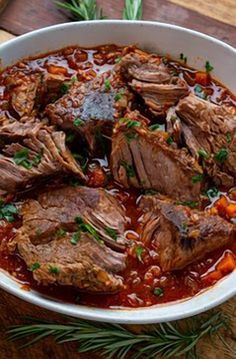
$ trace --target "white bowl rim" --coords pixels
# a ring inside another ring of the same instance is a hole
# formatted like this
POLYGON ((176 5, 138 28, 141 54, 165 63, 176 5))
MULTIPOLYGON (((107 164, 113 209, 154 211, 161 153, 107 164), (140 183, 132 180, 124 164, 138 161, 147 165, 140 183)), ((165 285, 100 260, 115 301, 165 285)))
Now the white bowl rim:
MULTIPOLYGON (((107 309, 78 305, 62 302, 52 298, 50 299, 33 290, 27 291, 21 288, 22 284, 17 281, 1 270, 0 273, 0 287, 10 293, 25 301, 56 312, 70 316, 83 319, 126 324, 146 324, 170 321, 181 319, 195 315, 210 309, 222 303, 235 295, 236 291, 235 285, 236 281, 236 270, 232 273, 218 282, 212 287, 199 293, 195 296, 184 300, 162 304, 150 307, 137 308, 107 309), (207 296, 209 299, 206 304, 207 296)), ((136 25, 134 24, 150 25, 182 31, 202 38, 215 43, 231 51, 236 55, 236 49, 220 40, 200 32, 171 24, 151 21, 106 20, 95 20, 90 21, 66 23, 50 26, 30 32, 8 41, 0 45, 0 50, 7 50, 8 46, 12 46, 22 40, 38 34, 47 34, 48 31, 56 29, 62 29, 66 27, 95 26, 101 23, 112 24, 123 24, 136 25)))

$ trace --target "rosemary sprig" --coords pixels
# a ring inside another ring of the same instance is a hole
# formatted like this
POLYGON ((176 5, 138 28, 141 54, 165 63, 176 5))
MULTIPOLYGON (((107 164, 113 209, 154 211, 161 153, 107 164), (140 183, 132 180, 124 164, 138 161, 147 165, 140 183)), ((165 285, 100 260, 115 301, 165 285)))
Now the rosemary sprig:
MULTIPOLYGON (((195 318, 190 318, 184 327, 177 322, 160 324, 147 327, 141 332, 136 333, 126 327, 116 324, 107 324, 88 321, 76 320, 63 325, 37 319, 29 319, 36 324, 14 326, 8 332, 10 341, 13 341, 30 337, 34 337, 21 346, 24 347, 28 346, 48 336, 53 336, 58 343, 62 343, 76 341, 79 345, 78 349, 80 353, 99 351, 107 358, 125 359, 129 352, 129 358, 137 359, 143 357, 154 358, 159 354, 166 358, 173 358, 183 354, 187 358, 197 359, 197 345, 200 339, 207 336, 216 334, 220 337, 220 329, 228 327, 227 318, 220 312, 209 313, 200 320, 195 318), (132 350, 132 357, 130 355, 132 350)), ((229 351, 230 346, 223 341, 229 351)))
POLYGON ((125 0, 125 4, 123 12, 123 19, 130 20, 140 20, 142 17, 142 0, 125 0))
POLYGON ((69 11, 75 19, 80 21, 87 20, 92 20, 103 19, 107 18, 103 15, 102 9, 98 9, 97 5, 96 0, 69 0, 65 2, 58 1, 54 1, 58 6, 69 11))

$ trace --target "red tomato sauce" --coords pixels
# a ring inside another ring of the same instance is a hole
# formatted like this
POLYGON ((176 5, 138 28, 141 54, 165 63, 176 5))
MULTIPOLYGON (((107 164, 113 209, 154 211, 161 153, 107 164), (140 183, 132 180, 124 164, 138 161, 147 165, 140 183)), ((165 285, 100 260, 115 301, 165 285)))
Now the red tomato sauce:
MULTIPOLYGON (((33 288, 42 293, 64 301, 105 308, 126 307, 143 307, 181 299, 193 296, 203 289, 210 286, 233 270, 217 269, 222 261, 229 255, 236 261, 236 243, 232 243, 222 249, 208 254, 203 260, 193 263, 182 270, 170 273, 162 273, 161 269, 156 263, 157 252, 150 246, 145 245, 139 241, 139 219, 142 214, 138 207, 138 201, 142 192, 135 190, 125 190, 110 179, 109 165, 106 158, 88 159, 87 168, 87 173, 89 177, 89 187, 106 187, 120 202, 126 208, 126 215, 130 220, 126 230, 126 238, 136 241, 136 245, 142 247, 142 252, 138 258, 133 246, 128 249, 127 269, 121 274, 124 278, 124 289, 115 294, 90 294, 71 287, 54 286, 46 287, 37 284, 24 262, 17 253, 10 254, 6 245, 9 240, 13 238, 16 230, 22 224, 20 219, 12 224, 0 219, 0 267, 8 272, 22 283, 23 288, 33 288)), ((7 76, 22 71, 26 74, 37 72, 60 73, 69 77, 76 75, 79 81, 88 81, 100 73, 112 69, 123 48, 112 45, 106 45, 91 49, 82 49, 78 47, 69 47, 53 53, 41 56, 39 58, 23 60, 15 65, 4 70, 0 76, 0 114, 8 110, 6 104, 9 94, 6 84, 7 76)), ((200 86, 204 96, 214 103, 236 106, 236 99, 226 88, 206 74, 190 68, 182 62, 177 62, 167 59, 170 65, 175 68, 176 72, 188 82, 191 91, 196 91, 196 85, 200 86)), ((16 202, 32 196, 32 192, 14 198, 16 202)), ((52 188, 59 186, 60 178, 47 185, 52 188)), ((217 212, 228 220, 227 213, 220 208, 217 212)), ((228 200, 229 204, 236 204, 236 199, 231 196, 228 200)), ((38 190, 33 189, 33 197, 42 190, 39 186, 38 190)), ((211 202, 205 201, 202 207, 212 206, 211 202)), ((212 208, 217 208, 214 203, 212 208)))

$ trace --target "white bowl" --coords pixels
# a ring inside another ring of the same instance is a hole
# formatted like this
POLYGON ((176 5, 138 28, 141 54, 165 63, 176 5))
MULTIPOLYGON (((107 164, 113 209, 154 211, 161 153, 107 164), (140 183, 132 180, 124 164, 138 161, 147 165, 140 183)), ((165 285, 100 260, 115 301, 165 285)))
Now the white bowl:
MULTIPOLYGON (((214 67, 213 75, 232 91, 236 91, 236 50, 225 43, 203 34, 176 26, 155 22, 107 20, 101 21, 62 24, 31 32, 12 40, 0 46, 0 57, 4 67, 12 64, 24 57, 32 56, 72 45, 78 45, 87 47, 110 43, 121 45, 136 44, 142 48, 164 54, 169 54, 173 58, 179 58, 179 53, 184 53, 188 58, 188 64, 199 69, 204 69, 205 60, 209 60, 214 67)), ((236 294, 236 270, 212 287, 191 298, 176 302, 167 303, 146 308, 128 309, 99 309, 85 306, 69 304, 44 296, 34 291, 25 291, 17 281, 9 276, 6 272, 0 271, 0 287, 22 299, 48 309, 75 317, 108 322, 123 323, 150 323, 170 321, 194 315, 216 306, 225 301, 236 294)))

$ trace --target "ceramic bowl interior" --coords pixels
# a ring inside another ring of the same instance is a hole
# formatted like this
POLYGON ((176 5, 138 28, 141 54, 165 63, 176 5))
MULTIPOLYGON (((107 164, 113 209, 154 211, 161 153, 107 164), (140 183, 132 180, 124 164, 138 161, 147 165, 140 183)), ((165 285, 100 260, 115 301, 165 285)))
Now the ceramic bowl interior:
MULTIPOLYGON (((187 56, 189 65, 202 70, 207 60, 214 66, 213 76, 219 80, 232 91, 236 93, 236 50, 229 45, 203 34, 176 26, 154 22, 145 22, 110 20, 101 21, 61 24, 32 32, 10 41, 0 46, 0 58, 2 67, 10 65, 22 58, 48 52, 71 45, 78 45, 88 47, 111 43, 122 45, 136 44, 143 49, 160 53, 178 59, 181 52, 187 56)), ((45 296, 35 291, 25 291, 17 281, 12 278, 4 271, 0 271, 0 287, 24 300, 54 311, 76 317, 108 322, 125 323, 150 323, 170 321, 194 315, 209 309, 225 301, 236 294, 236 270, 212 287, 191 298, 176 302, 167 303, 146 308, 128 309, 121 308, 111 309, 101 309, 65 303, 45 296)))

